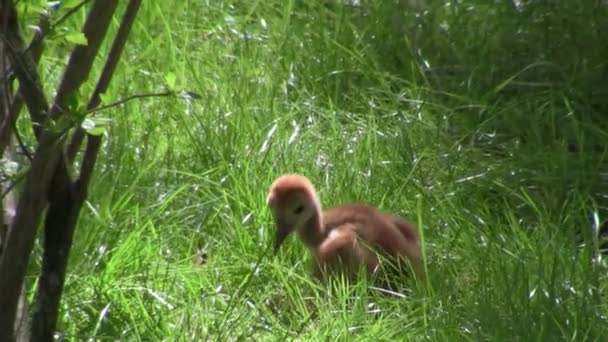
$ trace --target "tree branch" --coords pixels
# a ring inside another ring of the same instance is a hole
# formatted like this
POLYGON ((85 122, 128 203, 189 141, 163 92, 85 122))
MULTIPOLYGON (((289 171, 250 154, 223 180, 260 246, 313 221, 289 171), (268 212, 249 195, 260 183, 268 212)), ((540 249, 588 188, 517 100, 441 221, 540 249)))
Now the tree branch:
POLYGON ((117 101, 106 105, 90 109, 85 113, 90 114, 106 110, 115 107, 119 106, 133 100, 138 99, 142 99, 152 97, 162 97, 175 96, 179 94, 178 92, 174 91, 166 91, 164 92, 152 93, 136 94, 128 96, 117 101))
MULTIPOLYGON (((87 146, 81 167, 81 171, 78 180, 73 184, 67 176, 66 162, 71 162, 69 155, 72 148, 76 149, 73 142, 79 131, 83 132, 82 128, 78 127, 68 150, 67 156, 63 155, 55 173, 53 191, 49 194, 50 204, 45 220, 45 242, 42 269, 40 274, 35 301, 35 309, 32 326, 32 334, 36 340, 41 339, 45 340, 52 338, 55 329, 61 296, 63 289, 68 260, 74 232, 81 208, 86 198, 89 181, 94 167, 101 142, 101 136, 89 136, 87 146)), ((98 105, 100 101, 100 96, 107 88, 122 52, 140 4, 140 0, 131 0, 128 5, 94 91, 86 108, 91 109, 98 105)), ((100 25, 98 19, 95 25, 100 25)))
MULTIPOLYGON (((12 0, 2 0, 2 7, 6 13, 6 28, 3 36, 5 48, 4 49, 10 60, 12 69, 20 83, 19 93, 25 102, 31 115, 35 133, 39 135, 39 130, 45 120, 46 113, 48 112, 48 105, 36 68, 36 63, 31 54, 25 53, 25 44, 20 34, 18 24, 16 20, 16 12, 12 0)), ((20 108, 17 104, 12 115, 16 117, 18 111, 20 108)), ((39 45, 35 50, 35 52, 42 51, 39 45)))
POLYGON ((36 229, 40 223, 42 212, 46 204, 46 197, 40 195, 47 193, 52 174, 50 170, 55 166, 61 150, 62 137, 57 136, 47 131, 43 131, 40 137, 40 144, 34 156, 30 169, 27 174, 21 197, 18 203, 15 216, 11 224, 4 250, 0 258, 0 276, 2 280, 0 284, 0 329, 0 341, 14 341, 13 329, 18 301, 33 244, 36 234, 36 229))
MULTIPOLYGON (((141 1, 139 0, 130 0, 124 14, 118 31, 96 87, 87 107, 90 111, 99 105, 101 94, 105 92, 119 60, 129 34, 136 17, 141 1)), ((77 182, 77 188, 80 192, 80 196, 85 196, 86 191, 96 160, 101 140, 101 136, 97 136, 89 135, 87 146, 77 182)))
MULTIPOLYGON (((69 10, 51 26, 50 21, 51 11, 42 11, 37 25, 38 29, 34 33, 34 35, 29 45, 19 56, 20 60, 22 58, 30 59, 36 66, 40 59, 44 47, 43 42, 44 37, 51 31, 62 23, 88 3, 91 0, 85 0, 69 10)), ((29 91, 20 84, 17 94, 21 96, 16 96, 10 111, 10 116, 15 123, 23 105, 23 93, 29 91)), ((33 128, 36 135, 38 134, 38 125, 35 123, 40 120, 32 120, 34 124, 33 128)), ((17 38, 24 44, 20 34, 17 38)), ((7 131, 12 126, 6 126, 7 131)), ((4 145, 0 144, 0 148, 4 145)), ((32 159, 28 155, 28 159, 32 159)))
MULTIPOLYGON (((26 289, 24 285, 22 285, 17 308, 15 326, 15 334, 18 341, 29 341, 29 324, 28 308, 26 296, 26 289)), ((1 222, 3 226, 2 229, 8 229, 8 226, 15 216, 17 203, 17 195, 15 191, 11 191, 12 186, 16 183, 16 181, 6 186, 2 186, 4 194, 1 199, 2 207, 0 214, 2 218, 1 222)), ((10 141, 4 153, 4 157, 9 160, 14 160, 15 151, 10 141)), ((4 240, 5 236, 0 238, 0 254, 1 252, 1 245, 4 240)))
MULTIPOLYGON (((0 155, 2 155, 8 160, 14 160, 14 151, 11 139, 12 135, 11 130, 15 125, 18 112, 14 111, 15 98, 12 95, 10 68, 10 62, 8 57, 5 52, 7 47, 3 39, 0 43, 0 62, 3 66, 0 70, 0 92, 1 96, 0 105, 0 112, 2 116, 0 131, 0 155)), ((17 194, 11 190, 16 183, 16 181, 7 185, 2 183, 1 187, 3 194, 0 198, 1 207, 0 212, 0 256, 3 251, 3 245, 6 241, 10 224, 15 216, 17 203, 17 194)), ((14 335, 21 341, 29 340, 28 319, 28 309, 25 286, 22 284, 18 300, 15 314, 14 335)), ((15 11, 11 11, 8 7, 3 4, 0 13, 3 19, 2 33, 7 32, 8 24, 8 19, 10 15, 15 15, 15 11)))
POLYGON ((87 39, 87 45, 77 45, 74 49, 71 55, 59 88, 63 90, 63 92, 58 93, 51 109, 50 118, 54 119, 60 116, 64 109, 63 107, 68 97, 72 95, 77 91, 81 84, 85 82, 87 78, 102 40, 106 33, 109 26, 109 22, 117 6, 117 0, 111 0, 103 1, 95 0, 90 9, 82 31, 87 39))
MULTIPOLYGON (((44 177, 40 177, 35 171, 29 174, 30 181, 24 188, 24 197, 28 198, 30 202, 22 200, 17 202, 16 196, 10 196, 15 203, 10 204, 10 215, 7 214, 5 218, 10 221, 8 235, 6 236, 5 247, 0 258, 0 302, 0 341, 13 341, 16 328, 20 339, 26 338, 24 323, 27 317, 27 312, 23 282, 23 278, 29 252, 25 255, 25 259, 20 258, 19 247, 32 245, 35 234, 35 228, 33 234, 15 234, 14 226, 30 225, 35 227, 38 223, 41 216, 19 215, 19 211, 25 206, 31 207, 34 212, 40 210, 44 207, 44 198, 38 199, 34 196, 37 187, 45 187, 44 177)), ((18 30, 17 15, 13 2, 8 0, 1 0, 0 7, 3 18, 1 47, 2 51, 2 60, 6 61, 7 55, 16 77, 23 77, 22 84, 26 87, 36 83, 35 79, 26 78, 28 65, 20 61, 15 63, 13 42, 19 44, 20 38, 18 30)), ((10 144, 11 129, 16 119, 16 111, 12 110, 10 103, 15 104, 9 97, 3 97, 9 101, 4 102, 3 111, 6 115, 2 123, 2 151, 10 144)), ((49 152, 54 146, 51 140, 45 137, 44 141, 49 143, 44 148, 38 151, 38 157, 35 164, 39 166, 39 170, 44 170, 44 164, 48 159, 49 152)), ((6 96, 10 95, 9 76, 7 71, 3 75, 3 80, 6 87, 3 92, 6 96)), ((41 93, 31 93, 32 107, 37 114, 39 104, 36 98, 41 93)))
MULTIPOLYGON (((100 103, 102 94, 106 91, 110 80, 114 72, 125 44, 140 5, 141 1, 129 1, 122 20, 103 68, 95 89, 87 105, 88 113, 93 112, 100 103)), ((82 127, 78 127, 71 140, 68 146, 67 153, 67 157, 69 162, 73 161, 85 135, 85 131, 82 127)), ((89 135, 89 140, 93 137, 89 135)))
MULTIPOLYGON (((39 29, 35 33, 31 43, 23 53, 22 58, 30 59, 35 65, 37 65, 41 56, 43 47, 42 42, 38 38, 49 29, 49 13, 41 13, 38 25, 39 29)), ((9 114, 10 121, 3 122, 2 135, 14 128, 17 119, 24 103, 23 93, 28 92, 28 85, 20 84, 13 102, 12 103, 9 114)), ((20 40, 20 45, 24 44, 20 35, 13 38, 20 40)), ((34 125, 34 131, 37 135, 38 130, 36 125, 34 125)), ((0 149, 5 145, 3 140, 0 144, 0 149)), ((31 158, 28 154, 28 158, 31 162, 31 158)), ((33 123, 37 121, 32 120, 33 123)), ((38 115, 36 112, 34 115, 38 115)))
MULTIPOLYGON (((0 259, 0 308, 0 341, 14 341, 13 329, 18 299, 36 234, 46 202, 46 195, 58 161, 61 154, 65 136, 46 126, 40 130, 39 144, 26 177, 22 195, 17 206, 17 210, 9 231, 6 248, 0 259)), ((76 46, 71 55, 49 115, 53 120, 61 117, 68 96, 72 95, 86 79, 117 4, 117 0, 95 0, 92 5, 82 31, 88 39, 88 46, 76 46)), ((46 112, 43 107, 46 103, 35 68, 32 69, 32 63, 18 61, 13 58, 23 51, 23 45, 17 45, 18 49, 10 51, 11 59, 20 84, 30 85, 33 93, 23 92, 24 99, 31 114, 41 115, 46 112)), ((12 11, 14 24, 7 40, 12 44, 19 44, 14 3, 9 0, 2 0, 2 7, 12 11)), ((43 336, 52 341, 52 334, 43 336)))

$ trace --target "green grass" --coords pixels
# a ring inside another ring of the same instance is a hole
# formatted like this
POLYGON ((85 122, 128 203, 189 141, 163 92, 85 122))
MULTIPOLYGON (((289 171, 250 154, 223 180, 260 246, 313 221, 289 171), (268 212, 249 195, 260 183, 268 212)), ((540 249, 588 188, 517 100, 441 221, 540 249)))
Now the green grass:
MULTIPOLYGON (((166 74, 176 75, 176 87, 200 94, 203 99, 188 101, 165 98, 136 101, 98 115, 113 119, 75 238, 58 331, 67 340, 277 340, 418 340, 451 341, 599 340, 608 335, 607 269, 605 261, 597 261, 588 215, 596 210, 603 219, 606 188, 600 173, 607 172, 606 67, 606 5, 559 1, 549 5, 533 4, 518 13, 505 2, 491 6, 483 0, 445 6, 439 1, 427 1, 429 11, 418 16, 402 2, 372 2, 361 7, 311 1, 145 1, 108 95, 116 100, 131 94, 163 90, 166 74), (324 289, 309 275, 305 247, 290 238, 276 258, 267 254, 274 228, 265 203, 266 190, 273 179, 284 171, 308 174, 319 190, 323 205, 362 200, 417 221, 423 232, 430 286, 405 292, 405 299, 368 290, 365 282, 347 285, 339 280, 324 289), (206 262, 196 266, 192 261, 199 249, 206 253, 206 262)), ((40 69, 48 92, 56 84, 66 49, 59 43, 50 43, 40 69)), ((71 22, 75 28, 84 15, 71 22)))

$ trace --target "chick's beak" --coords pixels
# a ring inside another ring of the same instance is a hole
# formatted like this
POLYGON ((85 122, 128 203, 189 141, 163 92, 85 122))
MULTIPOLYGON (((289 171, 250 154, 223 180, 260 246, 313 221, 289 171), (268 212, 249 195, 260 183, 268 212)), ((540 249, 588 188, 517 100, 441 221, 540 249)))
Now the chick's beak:
POLYGON ((285 239, 291 232, 291 228, 280 215, 275 216, 275 222, 277 230, 276 231, 275 238, 273 244, 273 252, 275 255, 278 251, 281 245, 285 239))
POLYGON ((275 224, 277 230, 275 236, 273 243, 273 254, 277 253, 280 246, 285 239, 289 232, 289 228, 285 222, 282 218, 281 215, 277 213, 276 203, 277 199, 273 190, 267 195, 266 202, 267 206, 271 208, 273 217, 275 224))
POLYGON ((270 207, 272 208, 275 207, 276 203, 276 197, 275 193, 271 191, 267 196, 266 200, 266 204, 270 207))

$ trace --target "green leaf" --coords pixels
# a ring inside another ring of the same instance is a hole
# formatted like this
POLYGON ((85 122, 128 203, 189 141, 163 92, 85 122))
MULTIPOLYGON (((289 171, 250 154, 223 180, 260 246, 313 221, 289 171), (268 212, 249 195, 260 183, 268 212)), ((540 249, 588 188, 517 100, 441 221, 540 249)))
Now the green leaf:
POLYGON ((165 76, 165 81, 167 85, 170 89, 173 89, 175 87, 176 81, 176 75, 172 72, 168 72, 165 76))
POLYGON ((87 119, 84 119, 81 125, 81 127, 87 131, 92 129, 95 128, 95 122, 89 118, 85 118, 87 119))
POLYGON ((80 97, 78 91, 74 91, 67 94, 66 95, 64 100, 64 104, 67 109, 70 113, 74 114, 79 112, 82 106, 81 105, 80 97))
POLYGON ((94 127, 94 128, 87 130, 86 130, 88 134, 95 136, 99 136, 103 134, 106 130, 106 127, 94 127))
POLYGON ((88 43, 86 36, 83 33, 79 32, 74 32, 70 33, 67 33, 64 37, 67 41, 78 45, 87 45, 88 43))
POLYGON ((74 8, 81 4, 84 1, 80 0, 64 0, 66 1, 62 1, 61 6, 64 8, 69 9, 74 8))
POLYGON ((101 100, 102 104, 106 105, 111 103, 111 100, 112 98, 110 94, 106 92, 103 93, 99 95, 101 100))
POLYGON ((104 118, 90 117, 92 118, 87 118, 82 122, 81 127, 89 134, 96 136, 102 135, 106 130, 108 125, 112 119, 104 118))

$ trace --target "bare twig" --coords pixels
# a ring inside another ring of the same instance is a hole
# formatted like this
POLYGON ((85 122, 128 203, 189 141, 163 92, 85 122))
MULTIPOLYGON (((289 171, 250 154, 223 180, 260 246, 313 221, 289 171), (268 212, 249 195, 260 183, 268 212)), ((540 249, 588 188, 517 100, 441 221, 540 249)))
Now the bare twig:
POLYGON ((167 92, 151 93, 137 94, 129 96, 112 103, 94 108, 89 109, 86 113, 89 114, 97 112, 102 111, 115 107, 119 106, 132 100, 138 99, 142 99, 152 97, 162 97, 175 96, 180 93, 173 91, 165 91, 167 92))

